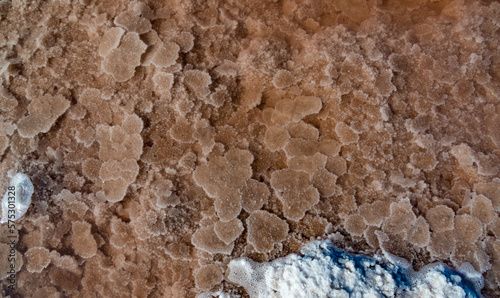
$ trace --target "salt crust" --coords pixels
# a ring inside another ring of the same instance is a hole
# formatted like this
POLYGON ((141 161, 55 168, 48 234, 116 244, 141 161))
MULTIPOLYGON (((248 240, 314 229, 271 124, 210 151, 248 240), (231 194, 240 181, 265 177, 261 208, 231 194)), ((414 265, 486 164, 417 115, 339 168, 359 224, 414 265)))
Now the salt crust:
POLYGON ((477 294, 484 285, 483 278, 480 273, 476 272, 470 264, 466 263, 455 272, 445 273, 447 269, 444 264, 438 263, 431 264, 415 272, 407 261, 386 253, 384 258, 377 256, 373 259, 368 257, 352 256, 343 252, 332 253, 332 243, 328 241, 324 242, 315 241, 303 248, 300 255, 294 254, 266 263, 258 263, 246 258, 235 259, 230 262, 228 267, 229 271, 228 279, 244 288, 251 297, 348 297, 352 296, 397 297, 401 295, 412 297, 469 297, 471 292, 477 294), (472 286, 463 287, 462 278, 468 279, 472 286), (451 274, 451 279, 446 275, 451 274))
MULTIPOLYGON (((223 272, 230 259, 244 255, 264 260, 296 250, 299 242, 338 231, 345 233, 344 244, 371 250, 384 249, 421 265, 439 259, 457 266, 468 261, 485 275, 488 295, 498 296, 500 257, 498 212, 500 208, 498 85, 500 76, 496 37, 500 7, 497 2, 451 1, 414 1, 403 6, 395 1, 384 3, 341 0, 317 7, 296 0, 241 7, 233 3, 186 2, 167 8, 139 2, 98 4, 80 0, 67 7, 58 2, 5 1, 0 6, 0 111, 0 152, 5 170, 17 164, 31 173, 38 189, 36 211, 22 219, 24 248, 44 247, 50 250, 51 263, 38 274, 23 269, 19 276, 21 294, 127 296, 159 295, 189 297, 197 294, 195 273, 199 267, 217 263, 223 272), (306 183, 298 183, 301 189, 317 189, 317 195, 306 194, 304 206, 271 178, 284 170, 300 172, 306 183), (202 183, 192 174, 220 157, 240 169, 232 172, 233 177, 209 177, 202 183), (269 233, 269 228, 249 219, 261 218, 264 211, 290 225, 261 242, 258 235, 269 233), (231 255, 213 254, 214 246, 224 247, 233 237, 231 255), (240 220, 244 230, 237 236, 239 229, 215 229, 240 220), (190 236, 214 224, 209 238, 190 236), (225 154, 233 149, 248 152, 228 158, 225 154), (170 189, 155 185, 156 181, 171 181, 170 189), (221 190, 216 197, 209 192, 218 185, 221 190), (86 240, 79 244, 74 233, 86 240), (253 158, 242 163, 242 155, 253 158), (69 255, 59 256, 54 248, 69 255), (163 286, 152 286, 151 279, 163 286), (249 230, 256 236, 248 239, 249 230)), ((224 280, 209 290, 228 289, 238 294, 233 285, 224 280)), ((39 270, 47 261, 41 262, 28 270, 39 270)))
POLYGON ((28 262, 27 265, 27 270, 32 273, 39 273, 50 264, 51 259, 49 250, 43 247, 34 247, 29 249, 26 253, 26 257, 28 262))
POLYGON ((97 250, 97 244, 95 240, 90 231, 91 227, 89 223, 80 221, 73 223, 72 228, 72 234, 73 232, 72 241, 72 245, 74 250, 76 254, 84 258, 91 258, 96 254, 97 250))
POLYGON ((304 216, 306 211, 319 202, 319 193, 317 189, 311 185, 310 177, 305 172, 288 169, 284 170, 276 171, 271 174, 271 184, 277 193, 277 195, 283 204, 284 214, 287 218, 295 221, 299 220, 304 216))
POLYGON ((223 279, 223 277, 220 266, 216 265, 210 265, 199 268, 195 275, 195 280, 197 287, 203 290, 210 290, 214 286, 220 283, 223 279))
POLYGON ((254 246, 255 250, 259 252, 264 253, 271 251, 276 243, 283 241, 288 233, 289 227, 288 223, 277 216, 266 211, 259 210, 254 212, 247 218, 246 223, 248 228, 247 241, 254 246))
POLYGON ((25 138, 31 138, 40 133, 44 133, 48 132, 57 119, 68 109, 70 105, 69 101, 60 95, 57 96, 45 95, 33 100, 28 107, 29 114, 18 121, 17 126, 20 135, 25 138))
POLYGON ((140 58, 146 49, 147 48, 146 44, 142 41, 137 33, 128 33, 123 36, 119 46, 111 50, 104 60, 102 65, 105 72, 113 76, 113 78, 119 82, 123 82, 129 80, 134 76, 136 67, 140 65, 140 58))
POLYGON ((212 254, 217 254, 217 253, 229 255, 232 251, 234 247, 234 244, 226 244, 221 240, 217 236, 214 225, 210 225, 210 226, 199 228, 193 235, 191 240, 194 246, 197 248, 212 254))

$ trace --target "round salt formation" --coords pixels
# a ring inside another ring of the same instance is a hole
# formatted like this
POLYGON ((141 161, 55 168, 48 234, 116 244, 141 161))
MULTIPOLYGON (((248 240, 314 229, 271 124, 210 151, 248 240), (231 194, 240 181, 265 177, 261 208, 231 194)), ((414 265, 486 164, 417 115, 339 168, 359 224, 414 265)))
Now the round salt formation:
POLYGON ((441 263, 436 263, 428 265, 416 273, 409 263, 395 256, 386 256, 388 262, 378 255, 373 258, 360 255, 352 255, 334 247, 330 241, 321 242, 317 241, 305 247, 300 255, 294 254, 266 263, 258 263, 246 258, 233 259, 229 264, 228 280, 245 288, 251 297, 285 297, 289 298, 310 297, 482 297, 480 291, 483 286, 483 277, 466 262, 457 270, 452 269, 441 263))
POLYGON ((1 204, 2 216, 0 220, 0 223, 5 223, 10 219, 15 221, 24 215, 28 209, 31 203, 31 197, 34 191, 34 187, 29 177, 22 173, 17 173, 12 179, 8 188, 2 200, 1 204), (14 206, 15 214, 15 218, 8 218, 9 210, 13 210, 14 206), (14 197, 16 201, 12 201, 12 197, 14 197))

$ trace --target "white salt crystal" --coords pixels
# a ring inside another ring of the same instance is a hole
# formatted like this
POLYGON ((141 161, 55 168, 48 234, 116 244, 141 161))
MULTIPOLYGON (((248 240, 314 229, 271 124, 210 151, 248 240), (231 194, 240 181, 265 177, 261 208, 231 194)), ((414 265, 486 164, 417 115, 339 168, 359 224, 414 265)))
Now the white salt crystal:
POLYGON ((2 216, 0 220, 0 223, 5 223, 10 219, 14 221, 18 219, 24 215, 28 209, 31 203, 31 197, 34 191, 34 187, 30 179, 27 175, 21 173, 17 173, 12 179, 8 188, 1 202, 2 216))

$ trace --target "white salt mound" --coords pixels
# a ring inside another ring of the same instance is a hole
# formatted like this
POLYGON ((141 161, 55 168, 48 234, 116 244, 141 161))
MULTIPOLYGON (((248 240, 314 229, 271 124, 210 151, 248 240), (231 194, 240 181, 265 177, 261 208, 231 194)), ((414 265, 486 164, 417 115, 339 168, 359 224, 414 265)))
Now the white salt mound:
POLYGON ((483 284, 482 275, 474 271, 470 265, 465 264, 456 271, 451 269, 440 263, 430 264, 416 273, 407 262, 399 258, 395 257, 387 261, 378 256, 373 258, 357 255, 351 255, 333 247, 330 241, 322 242, 317 241, 312 243, 304 248, 301 255, 294 254, 266 263, 258 263, 246 258, 233 259, 229 264, 228 280, 243 287, 251 297, 281 297, 285 298, 338 297, 482 297, 480 293, 483 284))

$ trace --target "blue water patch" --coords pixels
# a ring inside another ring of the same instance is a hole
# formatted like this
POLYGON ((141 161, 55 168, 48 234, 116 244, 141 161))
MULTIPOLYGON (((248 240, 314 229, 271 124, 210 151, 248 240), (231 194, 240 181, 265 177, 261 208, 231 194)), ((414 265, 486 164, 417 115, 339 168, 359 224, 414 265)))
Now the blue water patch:
POLYGON ((403 291, 411 287, 411 283, 404 271, 401 267, 390 263, 382 262, 374 258, 366 257, 368 256, 350 254, 331 245, 328 245, 327 249, 322 248, 325 254, 329 255, 332 259, 332 261, 337 263, 337 267, 338 266, 345 269, 345 263, 338 261, 341 260, 350 260, 354 262, 356 270, 365 283, 369 283, 366 279, 368 270, 375 270, 376 265, 378 265, 390 274, 399 288, 403 291))
POLYGON ((480 297, 484 297, 480 293, 476 288, 477 288, 476 282, 471 280, 464 274, 447 266, 442 263, 442 268, 440 272, 446 277, 447 281, 462 288, 466 293, 467 297, 474 297, 472 298, 480 297), (460 276, 460 281, 457 282, 455 276, 460 276))
MULTIPOLYGON (((366 278, 368 271, 375 270, 376 265, 378 265, 391 275, 397 287, 397 296, 405 296, 413 291, 414 286, 418 283, 417 279, 422 278, 424 274, 432 271, 436 271, 442 274, 446 279, 449 284, 462 288, 465 293, 466 297, 475 298, 483 297, 480 292, 482 285, 482 279, 477 281, 479 273, 475 272, 475 278, 471 279, 468 274, 452 268, 442 263, 437 263, 429 265, 423 268, 419 272, 415 272, 409 265, 403 266, 391 263, 383 260, 379 257, 370 257, 362 255, 351 254, 335 247, 329 242, 325 245, 319 246, 325 255, 329 255, 333 262, 339 267, 345 269, 345 260, 352 261, 357 272, 365 284, 371 283, 366 278)), ((473 270, 470 265, 466 270, 470 271, 473 270)), ((314 257, 305 255, 303 257, 314 257)))

